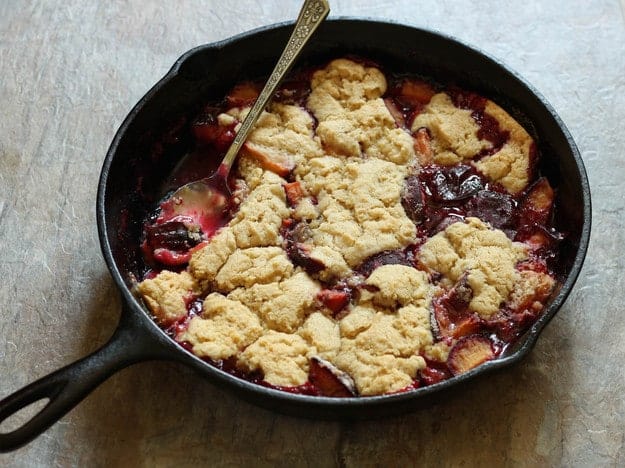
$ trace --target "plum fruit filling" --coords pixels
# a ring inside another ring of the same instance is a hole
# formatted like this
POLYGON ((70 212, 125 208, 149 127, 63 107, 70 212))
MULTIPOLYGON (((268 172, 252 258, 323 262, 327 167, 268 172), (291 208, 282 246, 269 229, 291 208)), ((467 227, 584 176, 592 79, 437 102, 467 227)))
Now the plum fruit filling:
POLYGON ((343 58, 295 72, 283 83, 242 149, 228 181, 233 197, 209 202, 226 207, 210 218, 179 207, 170 194, 182 185, 209 175, 230 145, 246 112, 258 96, 260 83, 247 81, 236 84, 221 102, 209 102, 185 125, 192 147, 164 185, 168 192, 144 221, 140 247, 147 272, 136 289, 160 326, 185 349, 221 370, 251 382, 287 392, 330 397, 353 397, 405 392, 453 378, 499 357, 540 317, 556 287, 560 245, 565 235, 554 228, 556 191, 539 171, 540 148, 516 120, 485 96, 417 76, 385 74, 378 65, 362 58, 343 58))

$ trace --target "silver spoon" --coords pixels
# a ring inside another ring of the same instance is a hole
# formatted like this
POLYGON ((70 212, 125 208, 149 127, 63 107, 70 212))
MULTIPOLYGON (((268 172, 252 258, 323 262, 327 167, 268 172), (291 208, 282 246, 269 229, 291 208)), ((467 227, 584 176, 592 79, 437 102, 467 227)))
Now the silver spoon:
POLYGON ((195 219, 216 219, 222 216, 228 205, 232 195, 227 182, 227 178, 238 153, 262 112, 266 107, 281 81, 303 49, 317 28, 327 16, 330 10, 327 0, 305 0, 290 38, 287 44, 260 94, 255 103, 243 121, 235 137, 217 170, 210 176, 184 185, 176 190, 169 199, 172 203, 167 203, 173 215, 187 215, 193 212, 195 219))

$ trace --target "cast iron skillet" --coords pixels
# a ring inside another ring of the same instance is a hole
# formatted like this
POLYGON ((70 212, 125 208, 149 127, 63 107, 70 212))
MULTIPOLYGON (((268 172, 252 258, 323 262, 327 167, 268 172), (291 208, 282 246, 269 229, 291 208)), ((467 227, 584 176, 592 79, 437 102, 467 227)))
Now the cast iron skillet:
POLYGON ((584 167, 577 148, 563 123, 541 96, 519 77, 501 64, 478 51, 440 34, 398 24, 360 19, 335 19, 323 23, 298 63, 323 63, 331 58, 352 54, 369 58, 396 72, 422 73, 444 83, 452 82, 487 96, 500 104, 522 123, 535 138, 542 153, 541 170, 557 190, 557 228, 568 235, 562 254, 561 283, 541 318, 501 357, 467 373, 437 384, 406 393, 381 396, 338 399, 291 394, 253 384, 216 369, 175 344, 151 319, 145 307, 131 292, 133 276, 138 274, 140 262, 138 249, 141 223, 151 203, 156 202, 163 181, 188 143, 188 119, 205 101, 222 97, 235 82, 268 74, 290 33, 291 23, 269 26, 217 43, 201 46, 184 54, 166 75, 134 107, 117 132, 106 156, 100 178, 97 200, 97 220, 102 251, 109 269, 122 295, 123 308, 119 325, 109 342, 92 354, 31 384, 0 402, 0 422, 32 403, 45 399, 50 400, 39 413, 16 430, 0 435, 0 451, 13 450, 33 439, 65 414, 98 385, 118 370, 136 362, 157 359, 175 360, 194 368, 215 383, 263 407, 290 414, 318 418, 368 418, 401 413, 443 398, 443 392, 460 386, 476 377, 516 363, 530 352, 541 331, 565 301, 580 271, 589 240, 591 219, 590 191, 584 167))

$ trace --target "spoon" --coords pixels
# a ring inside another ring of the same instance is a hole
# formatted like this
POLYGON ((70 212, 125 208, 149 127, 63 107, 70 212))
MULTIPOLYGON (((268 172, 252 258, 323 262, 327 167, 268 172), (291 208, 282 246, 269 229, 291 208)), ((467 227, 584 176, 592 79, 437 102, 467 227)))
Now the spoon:
POLYGON ((223 220, 232 196, 227 180, 230 171, 238 153, 252 129, 282 80, 317 28, 327 16, 330 10, 327 0, 305 0, 290 38, 266 83, 253 106, 243 121, 235 137, 218 168, 211 176, 188 183, 177 189, 161 206, 161 218, 167 219, 182 217, 195 220, 204 234, 208 236, 217 229, 223 220))

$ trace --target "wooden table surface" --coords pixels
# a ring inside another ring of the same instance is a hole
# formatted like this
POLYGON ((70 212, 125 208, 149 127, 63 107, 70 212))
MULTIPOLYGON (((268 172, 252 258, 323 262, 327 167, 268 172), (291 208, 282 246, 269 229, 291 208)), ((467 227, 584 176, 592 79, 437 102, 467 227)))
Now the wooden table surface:
MULTIPOLYGON (((281 416, 248 404, 217 388, 192 371, 172 363, 152 362, 135 365, 113 376, 39 438, 15 452, 0 455, 0 465, 16 467, 51 466, 405 466, 625 466, 625 312, 624 208, 625 146, 625 6, 617 0, 514 0, 509 2, 457 0, 333 0, 331 16, 360 16, 384 18, 441 31, 488 52, 519 72, 550 101, 569 128, 580 149, 589 174, 593 196, 593 236, 584 269, 567 303, 545 330, 532 354, 519 365, 469 385, 461 393, 429 408, 394 418, 365 422, 321 422, 281 416)), ((187 49, 271 23, 295 19, 299 1, 212 0, 167 2, 151 0, 5 0, 0 5, 0 398, 100 347, 116 328, 121 302, 101 256, 95 222, 95 195, 101 164, 114 133, 131 107, 187 49)))

